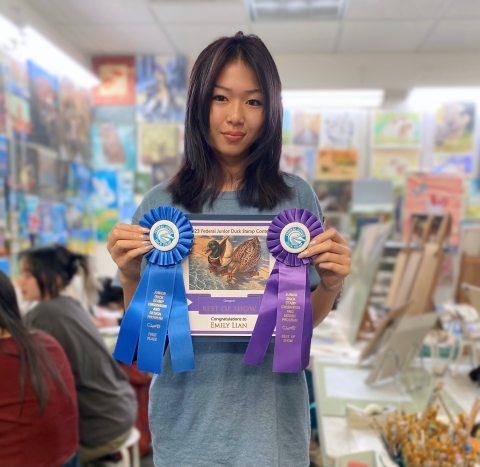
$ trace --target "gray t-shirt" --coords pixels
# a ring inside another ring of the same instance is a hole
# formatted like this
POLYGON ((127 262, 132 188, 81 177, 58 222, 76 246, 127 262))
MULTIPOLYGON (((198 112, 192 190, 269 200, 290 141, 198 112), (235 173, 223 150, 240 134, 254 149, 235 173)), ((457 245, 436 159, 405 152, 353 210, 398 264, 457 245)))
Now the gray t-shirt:
MULTIPOLYGON (((306 467, 309 463, 309 445, 310 429, 308 395, 304 373, 284 374, 272 372, 273 346, 269 348, 263 363, 259 367, 247 365, 242 362, 247 343, 202 342, 195 339, 194 348, 196 370, 182 373, 173 373, 168 349, 164 362, 162 375, 156 375, 151 384, 149 414, 154 453, 154 463, 156 467, 306 467)), ((310 185, 297 176, 286 176, 286 182, 294 188, 294 196, 271 211, 262 211, 261 214, 277 214, 286 208, 305 208, 321 218, 321 209, 317 198, 310 185)), ((203 214, 228 215, 251 215, 260 214, 257 208, 240 207, 235 192, 222 192, 212 208, 205 207, 203 214)), ((153 208, 164 205, 174 206, 164 183, 155 187, 148 193, 134 216, 133 222, 138 223, 145 213, 153 208)), ((183 207, 175 206, 184 212, 189 213, 183 207)))
POLYGON ((66 354, 75 379, 79 412, 79 426, 80 444, 86 447, 97 447, 103 445, 127 432, 135 423, 137 411, 136 396, 125 374, 110 354, 99 332, 79 302, 67 296, 60 296, 51 300, 41 302, 26 315, 27 322, 31 327, 42 330, 51 335, 59 342, 66 354))

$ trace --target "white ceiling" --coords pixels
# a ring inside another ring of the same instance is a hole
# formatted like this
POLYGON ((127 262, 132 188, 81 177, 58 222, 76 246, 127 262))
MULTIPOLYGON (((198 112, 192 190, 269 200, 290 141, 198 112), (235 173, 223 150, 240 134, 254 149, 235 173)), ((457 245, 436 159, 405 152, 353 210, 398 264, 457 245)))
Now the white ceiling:
POLYGON ((261 36, 273 54, 308 54, 312 53, 341 54, 387 52, 480 52, 480 0, 349 0, 343 19, 339 21, 272 23, 254 23, 249 20, 245 0, 28 0, 28 4, 55 26, 66 38, 84 52, 89 54, 168 53, 197 54, 214 39, 226 35, 232 35, 241 30, 245 33, 254 33, 261 36))

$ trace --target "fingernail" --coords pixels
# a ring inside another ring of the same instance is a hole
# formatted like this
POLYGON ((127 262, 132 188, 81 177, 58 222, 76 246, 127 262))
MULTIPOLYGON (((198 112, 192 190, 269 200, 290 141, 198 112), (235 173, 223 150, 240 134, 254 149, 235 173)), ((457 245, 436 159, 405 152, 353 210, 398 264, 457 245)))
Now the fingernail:
POLYGON ((145 233, 149 233, 150 230, 148 228, 142 227, 141 226, 140 230, 145 233))
POLYGON ((316 240, 312 240, 309 244, 308 247, 310 247, 316 244, 317 243, 316 240))
POLYGON ((146 240, 142 242, 144 245, 151 245, 151 242, 148 240, 146 240))
POLYGON ((301 252, 298 256, 299 259, 301 259, 308 256, 308 250, 304 250, 306 251, 301 252))
POLYGON ((145 250, 149 250, 153 248, 153 244, 152 246, 151 244, 144 247, 145 250))
POLYGON ((148 235, 140 234, 139 237, 142 240, 148 240, 151 238, 148 235))

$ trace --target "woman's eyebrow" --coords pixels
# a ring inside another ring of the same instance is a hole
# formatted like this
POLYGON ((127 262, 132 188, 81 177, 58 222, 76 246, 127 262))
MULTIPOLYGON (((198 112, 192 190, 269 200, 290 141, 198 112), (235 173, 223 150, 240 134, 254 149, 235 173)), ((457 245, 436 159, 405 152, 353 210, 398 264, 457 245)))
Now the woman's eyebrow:
MULTIPOLYGON (((218 84, 215 84, 214 88, 218 88, 228 92, 233 92, 231 88, 229 88, 222 86, 218 84)), ((261 89, 251 89, 253 90, 248 90, 243 93, 245 94, 251 94, 258 93, 262 93, 261 89)))

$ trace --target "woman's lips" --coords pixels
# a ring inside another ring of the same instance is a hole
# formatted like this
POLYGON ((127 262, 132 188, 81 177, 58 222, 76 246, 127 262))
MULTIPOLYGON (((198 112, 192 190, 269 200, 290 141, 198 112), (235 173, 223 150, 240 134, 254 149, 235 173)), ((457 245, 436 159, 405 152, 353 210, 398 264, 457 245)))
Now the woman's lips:
POLYGON ((226 133, 222 133, 227 140, 231 142, 237 142, 241 140, 245 135, 244 133, 238 132, 224 132, 226 133))

